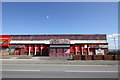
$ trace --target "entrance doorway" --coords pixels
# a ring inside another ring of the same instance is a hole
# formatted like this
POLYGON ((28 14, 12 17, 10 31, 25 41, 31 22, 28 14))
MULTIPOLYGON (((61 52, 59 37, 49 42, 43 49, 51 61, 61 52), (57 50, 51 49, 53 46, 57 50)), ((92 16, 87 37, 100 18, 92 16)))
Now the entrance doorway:
POLYGON ((70 55, 70 46, 68 45, 51 45, 50 47, 50 51, 49 56, 52 57, 69 57, 70 55))

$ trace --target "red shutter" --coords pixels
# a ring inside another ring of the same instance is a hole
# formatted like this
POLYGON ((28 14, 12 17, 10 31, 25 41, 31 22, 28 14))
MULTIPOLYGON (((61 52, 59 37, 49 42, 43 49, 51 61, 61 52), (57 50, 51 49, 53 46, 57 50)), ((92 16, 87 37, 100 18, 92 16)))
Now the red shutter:
POLYGON ((75 52, 75 45, 71 45, 70 48, 70 52, 75 52))
POLYGON ((28 52, 28 47, 26 46, 25 45, 24 52, 28 52))
POLYGON ((40 52, 40 49, 37 45, 36 48, 36 52, 40 52))
POLYGON ((31 45, 30 52, 34 52, 34 47, 32 46, 31 45))

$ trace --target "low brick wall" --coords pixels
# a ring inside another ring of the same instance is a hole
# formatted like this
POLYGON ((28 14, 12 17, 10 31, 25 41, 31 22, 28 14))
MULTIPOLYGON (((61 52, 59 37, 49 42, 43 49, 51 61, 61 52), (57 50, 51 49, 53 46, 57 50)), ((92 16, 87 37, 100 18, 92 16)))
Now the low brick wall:
POLYGON ((81 55, 73 55, 73 60, 82 60, 83 56, 81 55))
POLYGON ((104 60, 114 60, 114 55, 104 55, 104 60))
POLYGON ((115 56, 115 60, 120 60, 120 55, 115 55, 114 58, 115 56))
POLYGON ((104 60, 104 59, 103 55, 94 55, 93 58, 93 60, 104 60))
POLYGON ((120 60, 120 55, 74 55, 73 58, 73 60, 120 60))
POLYGON ((84 58, 86 60, 93 60, 93 55, 85 55, 84 58))

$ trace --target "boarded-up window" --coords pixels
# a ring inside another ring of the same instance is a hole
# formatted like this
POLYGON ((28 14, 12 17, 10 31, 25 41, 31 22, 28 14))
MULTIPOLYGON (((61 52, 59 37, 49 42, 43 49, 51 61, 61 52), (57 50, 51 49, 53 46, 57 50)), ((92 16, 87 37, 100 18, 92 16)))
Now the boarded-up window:
POLYGON ((63 53, 63 49, 62 48, 58 48, 57 51, 57 53, 63 53))
POLYGON ((50 53, 56 53, 56 49, 50 49, 50 53))

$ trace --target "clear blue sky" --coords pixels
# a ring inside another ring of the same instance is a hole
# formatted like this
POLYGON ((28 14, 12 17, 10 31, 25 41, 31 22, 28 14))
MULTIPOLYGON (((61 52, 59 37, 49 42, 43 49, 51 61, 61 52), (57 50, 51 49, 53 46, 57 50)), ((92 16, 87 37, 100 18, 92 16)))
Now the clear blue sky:
POLYGON ((84 34, 110 34, 117 33, 118 31, 118 3, 116 2, 74 2, 44 2, 13 2, 3 2, 2 7, 3 12, 2 10, 3 15, 2 19, 3 23, 2 28, 2 34, 55 34, 59 33, 66 34, 71 34, 75 33, 84 34))
MULTIPOLYGON (((13 2, 3 2, 2 7, 3 12, 2 10, 3 15, 2 20, 2 34, 9 34, 7 35, 13 34, 17 35, 18 34, 76 34, 105 34, 110 35, 118 33, 118 3, 116 2, 13 2)), ((109 44, 109 48, 112 49, 114 48, 114 44, 113 40, 108 39, 109 44)))

